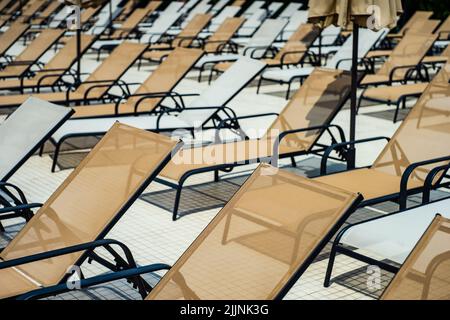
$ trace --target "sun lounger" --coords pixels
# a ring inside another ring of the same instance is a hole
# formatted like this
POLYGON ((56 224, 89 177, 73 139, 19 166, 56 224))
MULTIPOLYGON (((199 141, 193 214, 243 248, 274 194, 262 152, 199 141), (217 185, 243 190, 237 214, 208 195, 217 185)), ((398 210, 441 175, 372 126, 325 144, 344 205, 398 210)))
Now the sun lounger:
POLYGON ((145 50, 146 46, 141 44, 125 42, 113 51, 90 75, 90 76, 77 87, 69 85, 69 89, 64 92, 32 93, 17 95, 0 96, 0 107, 12 107, 17 106, 24 102, 30 95, 50 102, 61 103, 68 105, 73 102, 80 102, 87 103, 90 101, 100 101, 107 100, 107 92, 114 84, 118 83, 123 74, 131 67, 145 50))
MULTIPOLYGON (((37 212, 33 217, 0 254, 0 298, 11 298, 38 288, 43 288, 65 282, 68 277, 67 271, 69 267, 80 266, 89 258, 110 270, 132 268, 136 266, 129 250, 125 245, 117 241, 105 239, 106 235, 169 160, 171 154, 181 145, 167 137, 143 131, 116 123, 90 153, 59 187, 37 212), (95 253, 97 248, 105 248, 113 256, 111 262, 95 253), (119 248, 125 255, 119 254, 115 247, 119 248)), ((143 291, 142 283, 134 277, 129 279, 143 291)))
MULTIPOLYGON (((75 63, 77 58, 76 45, 77 38, 74 37, 61 48, 40 70, 33 70, 28 73, 24 74, 18 79, 12 79, 0 81, 0 90, 19 90, 22 94, 25 89, 34 89, 38 92, 43 88, 50 87, 54 87, 58 85, 64 74, 71 73, 71 66, 75 63)), ((81 37, 81 48, 80 52, 82 56, 88 49, 95 39, 93 36, 82 34, 81 37)))
MULTIPOLYGON (((302 275, 360 201, 362 196, 331 187, 263 164, 254 173, 183 254, 162 278, 146 298, 150 300, 174 300, 178 299, 197 300, 257 300, 282 299, 302 275)), ((162 269, 161 265, 156 264, 81 280, 79 284, 83 288, 123 278, 128 273, 135 276, 162 269)), ((34 299, 69 291, 66 283, 31 292, 21 297, 21 299, 34 299)))
POLYGON ((438 40, 433 44, 437 47, 442 48, 447 47, 450 43, 450 17, 449 15, 445 21, 444 21, 436 32, 438 33, 438 40))
POLYGON ((410 30, 419 31, 420 29, 421 24, 426 21, 433 15, 433 11, 423 11, 418 10, 414 14, 406 23, 400 30, 398 33, 393 33, 388 35, 387 37, 391 39, 397 39, 401 38, 410 30))
POLYGON ((244 139, 236 142, 217 143, 181 150, 164 169, 157 181, 177 190, 173 214, 173 221, 177 218, 182 189, 187 179, 195 175, 207 172, 214 172, 216 181, 219 180, 219 171, 227 171, 238 166, 261 161, 268 161, 277 162, 279 158, 291 158, 293 164, 296 156, 320 152, 328 148, 317 141, 326 132, 331 135, 331 141, 344 140, 342 128, 330 124, 349 97, 350 89, 350 77, 348 73, 339 70, 317 69, 284 109, 280 115, 268 114, 231 118, 223 122, 223 128, 227 128, 226 124, 240 134, 244 139), (265 134, 259 139, 249 139, 242 127, 242 121, 269 116, 276 118, 265 134), (340 133, 336 139, 333 134, 332 130, 336 130, 340 133))
POLYGON ((10 27, 4 33, 0 35, 0 58, 4 58, 7 52, 14 44, 19 39, 23 36, 28 29, 29 25, 18 21, 13 23, 12 23, 10 27))
POLYGON ((232 18, 235 17, 240 10, 241 8, 237 6, 226 6, 219 14, 212 18, 210 25, 208 27, 208 32, 206 33, 203 32, 198 36, 202 38, 207 36, 211 34, 211 32, 215 32, 228 18, 232 18))
MULTIPOLYGON (((386 86, 373 88, 369 88, 363 91, 360 97, 360 105, 363 100, 367 100, 396 106, 393 122, 396 123, 398 119, 400 108, 406 108, 406 103, 409 98, 418 98, 425 90, 429 83, 427 82, 420 82, 418 83, 412 83, 393 86, 386 86)), ((439 56, 433 56, 425 57, 422 61, 422 63, 427 64, 447 63, 450 58, 450 46, 439 56)), ((450 65, 444 67, 445 72, 450 76, 450 65)))
POLYGON ((302 3, 294 2, 290 2, 283 10, 280 14, 279 17, 281 18, 292 19, 290 18, 298 12, 303 6, 303 4, 302 3))
POLYGON ((23 23, 29 23, 44 6, 47 2, 44 0, 35 0, 31 2, 30 2, 28 6, 24 8, 22 12, 20 12, 20 16, 19 16, 15 19, 23 23))
POLYGON ((274 42, 285 26, 287 22, 282 20, 267 19, 258 30, 243 49, 241 54, 232 54, 224 53, 226 54, 204 56, 196 65, 196 66, 202 73, 207 67, 212 66, 220 62, 224 62, 235 61, 241 57, 245 56, 256 59, 260 59, 264 57, 270 49, 273 42, 274 42))
POLYGON ((404 265, 407 258, 409 256, 427 228, 432 222, 436 214, 441 214, 445 218, 450 218, 449 206, 450 200, 444 199, 403 211, 393 213, 357 223, 349 225, 340 231, 335 238, 330 258, 329 271, 325 280, 325 285, 329 287, 331 279, 331 274, 337 253, 342 254, 372 265, 378 266, 384 270, 394 273, 398 272, 400 266, 404 265))
MULTIPOLYGON (((287 83, 288 87, 286 95, 286 99, 289 99, 290 89, 293 82, 299 80, 303 83, 303 79, 307 78, 314 69, 314 67, 304 67, 300 68, 296 68, 282 69, 274 68, 267 70, 261 75, 258 86, 258 92, 263 81, 267 81, 279 83, 287 83)), ((350 70, 351 66, 352 48, 352 35, 345 42, 332 59, 328 61, 326 67, 332 69, 336 69, 350 70)), ((358 58, 362 60, 367 53, 379 39, 385 31, 383 30, 376 32, 366 29, 360 29, 360 40, 358 50, 358 58)))
MULTIPOLYGON (((140 27, 139 31, 143 34, 138 41, 145 44, 151 44, 159 42, 166 34, 169 28, 177 22, 181 18, 182 14, 178 12, 168 12, 164 11, 149 28, 140 27)), ((117 44, 121 42, 118 40, 111 40, 111 44, 117 44)))
POLYGON ((242 16, 247 18, 254 14, 257 10, 262 8, 264 5, 264 1, 255 1, 242 13, 241 17, 242 16))
POLYGON ((0 79, 20 78, 29 73, 32 67, 37 64, 39 60, 44 54, 48 50, 57 43, 58 39, 66 32, 62 29, 48 29, 41 32, 38 37, 21 52, 13 61, 5 63, 0 71, 0 79))
MULTIPOLYGON (((234 112, 225 106, 266 66, 264 63, 244 57, 205 90, 201 94, 188 104, 184 103, 180 104, 177 109, 162 110, 156 115, 127 116, 92 119, 76 119, 70 120, 53 135, 50 141, 54 142, 56 149, 53 158, 54 162, 52 170, 55 169, 59 151, 62 144, 68 139, 79 136, 97 136, 105 133, 111 125, 117 121, 142 129, 160 132, 162 131, 187 130, 193 131, 198 128, 214 128, 224 117, 229 118, 234 112)), ((161 94, 149 94, 142 96, 149 98, 167 97, 167 93, 161 94)))
POLYGON ((244 16, 247 20, 239 31, 235 40, 237 42, 243 45, 244 44, 248 43, 250 37, 252 37, 258 29, 265 21, 267 17, 267 11, 264 9, 257 9, 252 15, 248 16, 244 16))
MULTIPOLYGON (((289 39, 273 58, 267 58, 263 60, 268 64, 268 67, 278 67, 282 69, 291 65, 303 65, 303 63, 308 57, 311 64, 316 64, 316 57, 308 54, 308 51, 310 47, 319 35, 320 29, 315 27, 311 24, 302 24, 295 33, 293 33, 289 39)), ((212 69, 214 72, 219 73, 223 72, 231 66, 233 62, 222 62, 215 65, 212 69)), ((258 90, 259 92, 259 85, 258 90)))
POLYGON ((77 106, 74 107, 75 113, 72 118, 85 118, 124 115, 132 115, 140 113, 144 113, 148 114, 157 111, 159 107, 164 108, 161 104, 164 98, 177 97, 177 93, 172 91, 176 86, 185 76, 203 54, 201 50, 197 49, 176 48, 169 55, 147 79, 134 93, 125 95, 119 98, 116 103, 95 105, 77 106), (156 95, 152 99, 152 94, 156 95))
POLYGON ((450 238, 450 219, 437 215, 413 250, 404 264, 384 292, 381 298, 383 300, 450 300, 450 285, 449 276, 450 250, 448 241, 450 238))
POLYGON ((20 205, 20 210, 14 211, 7 214, 2 213, 0 208, 0 231, 4 231, 1 220, 22 217, 28 220, 31 216, 29 209, 36 207, 36 204, 29 204, 22 201, 9 190, 15 188, 6 182, 26 161, 73 113, 72 109, 51 104, 31 97, 9 116, 0 126, 0 148, 2 156, 2 160, 0 163, 0 206, 9 206, 11 201, 16 205, 20 205))
MULTIPOLYGON (((371 205, 387 201, 398 201, 401 210, 406 208, 408 196, 422 192, 427 176, 432 173, 434 168, 447 164, 450 160, 449 151, 449 109, 450 86, 447 74, 442 71, 432 81, 391 139, 379 137, 357 140, 336 145, 342 154, 349 145, 358 145, 375 141, 390 140, 386 146, 371 166, 339 173, 327 175, 317 178, 322 182, 346 189, 361 192, 365 198, 364 205, 371 205)), ((447 184, 442 179, 443 175, 440 171, 433 181, 433 188, 438 188, 447 184)), ((321 174, 327 174, 326 166, 327 160, 325 155, 322 162, 321 174)), ((331 147, 324 155, 330 154, 335 147, 331 147)))
POLYGON ((197 37, 199 33, 203 30, 210 21, 212 17, 210 14, 199 14, 193 19, 191 21, 169 44, 163 43, 150 45, 147 52, 142 55, 141 59, 160 62, 167 56, 167 51, 173 49, 177 47, 189 47, 194 41, 197 37))
POLYGON ((56 13, 57 10, 61 7, 61 3, 57 1, 50 1, 49 3, 42 12, 40 12, 37 16, 32 19, 31 19, 30 23, 36 25, 40 25, 48 21, 48 20, 52 15, 56 13))
MULTIPOLYGON (((308 13, 308 11, 305 11, 301 10, 303 11, 297 11, 292 13, 292 15, 288 18, 284 18, 289 21, 285 28, 283 30, 281 35, 280 36, 281 41, 284 41, 289 40, 290 37, 297 31, 300 26, 307 23, 308 13)), ((280 48, 284 45, 283 42, 275 43, 275 47, 280 48)))

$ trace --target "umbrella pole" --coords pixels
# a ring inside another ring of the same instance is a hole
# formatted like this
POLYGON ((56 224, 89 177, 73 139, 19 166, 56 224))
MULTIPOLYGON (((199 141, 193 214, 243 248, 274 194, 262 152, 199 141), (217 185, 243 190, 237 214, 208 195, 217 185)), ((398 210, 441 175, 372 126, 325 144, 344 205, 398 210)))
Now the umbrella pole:
POLYGON ((77 26, 76 35, 76 40, 77 60, 77 67, 76 74, 77 72, 76 81, 76 86, 78 86, 81 82, 81 28, 78 24, 77 26))
MULTIPOLYGON (((358 77, 357 73, 358 67, 358 60, 359 26, 354 22, 353 29, 352 59, 351 78, 351 96, 350 119, 350 141, 355 141, 356 123, 357 91, 358 81, 358 77)), ((349 147, 347 160, 349 169, 354 169, 355 167, 356 154, 354 145, 350 145, 349 147)))

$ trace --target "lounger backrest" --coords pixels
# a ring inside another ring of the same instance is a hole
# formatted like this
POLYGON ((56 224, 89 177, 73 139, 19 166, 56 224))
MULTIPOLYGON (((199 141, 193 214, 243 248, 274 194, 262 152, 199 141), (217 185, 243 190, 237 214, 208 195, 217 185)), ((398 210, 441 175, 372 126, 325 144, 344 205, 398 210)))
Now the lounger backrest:
POLYGON ((88 8, 82 11, 81 14, 80 18, 81 22, 82 25, 89 21, 100 9, 102 7, 99 7, 95 8, 88 8))
MULTIPOLYGON (((414 66, 419 64, 438 36, 428 33, 418 33, 408 32, 402 39, 394 49, 386 62, 381 67, 375 74, 385 76, 389 76, 391 72, 395 67, 404 66, 414 66)), ((394 80, 399 79, 403 79, 407 73, 407 69, 400 69, 395 72, 394 80)))
POLYGON ((58 28, 62 23, 66 21, 67 17, 71 14, 71 11, 69 7, 68 6, 64 6, 60 11, 53 16, 48 25, 51 28, 58 28))
POLYGON ((20 17, 16 20, 23 22, 28 22, 45 4, 47 2, 44 0, 34 0, 26 7, 24 7, 23 12, 22 10, 20 17))
POLYGON ((271 2, 267 8, 268 12, 270 17, 274 17, 276 13, 280 10, 283 5, 284 5, 283 2, 271 2))
MULTIPOLYGON (((116 48, 103 62, 87 79, 87 81, 110 80, 118 80, 133 64, 146 49, 146 45, 128 42, 124 42, 116 48)), ((109 89, 106 87, 92 89, 89 94, 89 97, 101 96, 109 89)), ((91 84, 81 84, 76 91, 78 93, 83 93, 95 84, 91 84)))
POLYGON ((287 21, 280 19, 267 19, 259 28, 252 37, 249 41, 246 47, 248 48, 257 47, 261 49, 257 51, 253 54, 253 58, 260 58, 264 56, 266 52, 261 48, 267 48, 268 50, 275 40, 280 34, 286 25, 287 21))
POLYGON ((184 13, 186 13, 196 6, 200 1, 201 0, 188 0, 180 10, 181 11, 184 13))
MULTIPOLYGON (((436 76, 424 92, 385 148, 374 163, 373 168, 392 175, 401 176, 406 168, 413 163, 441 157, 448 156, 450 148, 450 84, 448 83, 450 72, 443 69, 436 76)), ((436 163, 430 166, 423 166, 416 170, 412 176, 411 181, 422 181, 431 168, 440 165, 436 163)))
POLYGON ((141 21, 148 15, 148 10, 144 8, 140 9, 135 9, 132 14, 128 17, 122 25, 120 29, 115 31, 112 36, 112 38, 117 37, 125 37, 132 32, 132 30, 136 28, 141 21))
POLYGON ((341 27, 333 26, 335 25, 331 25, 322 30, 320 43, 318 39, 317 39, 314 44, 314 45, 318 47, 319 43, 323 46, 329 45, 333 45, 335 43, 339 36, 341 32, 341 27))
POLYGON ((442 40, 448 40, 450 37, 450 14, 445 21, 442 24, 437 31, 437 32, 439 35, 439 39, 442 40))
POLYGON ((235 17, 239 11, 240 9, 240 7, 236 6, 227 6, 216 16, 212 19, 211 24, 214 25, 220 25, 228 18, 235 17))
POLYGON ((304 24, 299 27, 297 31, 290 36, 288 41, 278 53, 275 57, 276 60, 280 60, 283 59, 283 62, 287 64, 292 63, 298 63, 305 56, 308 49, 312 44, 320 33, 320 29, 311 24, 304 24), (286 55, 287 52, 291 52, 290 54, 286 55))
POLYGON ((214 33, 214 34, 209 37, 204 48, 205 52, 216 52, 219 48, 224 46, 233 36, 242 25, 246 19, 238 17, 236 18, 227 18, 214 33))
POLYGON ((213 6, 211 9, 212 14, 213 13, 216 13, 222 10, 226 6, 229 1, 230 0, 218 0, 213 6))
POLYGON ((404 34, 406 32, 411 28, 415 28, 413 27, 422 21, 429 19, 433 14, 433 12, 431 11, 419 11, 421 10, 417 11, 414 14, 407 22, 402 28, 400 32, 404 34))
POLYGON ((121 0, 110 0, 111 4, 108 4, 101 9, 96 18, 98 18, 92 27, 87 32, 88 34, 97 35, 102 34, 111 22, 116 19, 123 9, 123 7, 119 7, 121 0))
POLYGON ((27 159, 37 148, 49 138, 54 131, 67 120, 74 111, 70 108, 60 106, 32 97, 27 100, 9 116, 0 126, 0 152, 2 156, 0 163, 0 181, 6 181, 27 159))
POLYGON ((0 2, 0 13, 4 10, 11 1, 9 0, 4 0, 0 2))
POLYGON ((198 14, 190 21, 174 40, 172 44, 174 47, 181 46, 186 47, 190 46, 194 38, 207 26, 213 16, 209 14, 198 14))
MULTIPOLYGON (((349 97, 351 85, 351 77, 349 72, 334 69, 316 68, 296 93, 271 126, 265 136, 268 139, 275 139, 282 132, 295 129, 308 128, 318 126, 324 126, 330 123, 341 109, 349 97)), ((320 137, 324 130, 313 130, 286 136, 281 142, 281 147, 286 146, 292 147, 301 150, 309 150, 320 137)))
MULTIPOLYGON (((351 57, 352 59, 353 38, 352 34, 344 43, 340 49, 336 53, 331 60, 327 61, 327 68, 338 68, 344 70, 350 70, 352 64, 351 57)), ((386 31, 386 29, 382 29, 376 32, 368 29, 360 29, 359 33, 358 58, 360 59, 364 58, 367 54, 374 46, 379 39, 386 31)))
MULTIPOLYGON (((72 36, 67 42, 51 59, 48 63, 46 63, 42 71, 36 74, 36 77, 41 77, 45 75, 54 74, 62 71, 51 71, 57 69, 68 69, 76 62, 77 54, 77 38, 72 36)), ((81 38, 81 43, 80 52, 82 56, 94 41, 96 37, 82 33, 81 38)), ((55 77, 48 77, 41 81, 41 85, 51 85, 58 79, 55 77)))
MULTIPOLYGON (((417 32, 422 33, 433 33, 442 21, 438 20, 432 19, 434 20, 425 20, 421 25, 420 29, 417 29, 417 32)), ((410 32, 412 32, 411 30, 410 32)))
POLYGON ((168 6, 164 9, 163 13, 174 13, 180 11, 180 10, 184 5, 185 4, 181 1, 171 1, 168 6))
MULTIPOLYGON (((241 57, 228 69, 194 100, 188 104, 188 107, 220 107, 224 106, 230 101, 255 77, 265 68, 266 64, 261 61, 245 57, 241 57)), ((178 118, 195 127, 200 125, 211 117, 210 116, 216 112, 215 108, 214 109, 198 110, 190 112, 182 112, 178 117, 178 118)))
POLYGON ((253 14, 259 9, 263 7, 264 3, 264 1, 254 1, 245 11, 243 14, 243 16, 249 16, 253 14))
POLYGON ((25 32, 29 27, 29 26, 30 25, 19 22, 14 22, 4 33, 0 35, 0 56, 4 55, 11 47, 25 32))
POLYGON ((39 14, 38 18, 43 19, 49 18, 52 14, 54 14, 61 5, 61 3, 60 2, 50 1, 49 5, 39 14))
POLYGON ((281 18, 285 18, 290 19, 296 12, 302 8, 303 4, 301 3, 295 2, 291 2, 284 8, 279 17, 281 18))
POLYGON ((293 13, 292 12, 292 16, 290 16, 289 21, 284 30, 284 31, 288 31, 293 32, 297 30, 300 25, 307 23, 308 15, 308 11, 300 10, 302 11, 297 11, 293 13))
MULTIPOLYGON (((136 91, 137 94, 164 92, 170 92, 184 77, 200 58, 203 54, 203 51, 199 49, 191 49, 179 47, 172 51, 164 61, 159 66, 136 91)), ((139 112, 146 111, 151 111, 158 105, 162 98, 147 99, 139 108, 139 112)), ((133 105, 142 97, 136 96, 138 97, 132 97, 126 102, 133 105)))
POLYGON ((214 218, 153 289, 147 299, 260 300, 282 298, 311 263, 333 231, 351 211, 352 206, 358 201, 358 195, 342 190, 281 170, 262 164, 251 176, 220 212, 214 218))
POLYGON ((182 14, 178 12, 170 13, 165 13, 165 12, 160 15, 149 29, 147 29, 145 34, 141 36, 140 43, 154 43, 158 41, 176 21, 180 18, 182 14))
MULTIPOLYGON (((0 258, 6 260, 98 240, 104 237, 137 197, 167 162, 177 142, 167 137, 116 123, 80 164, 56 190, 32 218, 1 253, 0 258)), ((23 265, 17 268, 18 272, 24 273, 36 283, 45 286, 56 284, 62 280, 68 268, 80 262, 83 252, 68 255, 23 265)), ((0 298, 10 295, 0 286, 0 298)), ((9 279, 0 279, 0 284, 4 281, 9 279)))
POLYGON ((450 220, 437 215, 400 269, 384 292, 381 298, 383 300, 450 300, 450 220))
MULTIPOLYGON (((34 40, 16 57, 15 61, 18 62, 22 61, 23 62, 35 62, 48 50, 57 42, 60 37, 64 34, 65 30, 61 29, 46 29, 40 33, 35 40, 34 40)), ((24 71, 28 69, 30 65, 24 64, 15 65, 8 66, 2 71, 5 72, 19 74, 24 71)))

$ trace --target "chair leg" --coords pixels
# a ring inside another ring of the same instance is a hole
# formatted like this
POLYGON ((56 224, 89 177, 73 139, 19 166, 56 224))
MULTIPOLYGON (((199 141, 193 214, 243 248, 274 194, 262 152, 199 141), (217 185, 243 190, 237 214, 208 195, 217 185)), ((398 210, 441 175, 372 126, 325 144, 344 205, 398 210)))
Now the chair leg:
POLYGON ((45 143, 43 143, 39 149, 39 157, 42 157, 44 149, 45 143))
POLYGON ((219 170, 214 170, 214 182, 219 182, 220 179, 219 174, 219 170))
POLYGON ((0 232, 5 232, 5 230, 0 220, 0 232))
POLYGON ((333 270, 334 263, 337 251, 337 244, 338 243, 334 242, 331 250, 327 268, 325 277, 324 282, 324 287, 329 287, 331 283, 332 270, 333 270))
POLYGON ((182 188, 182 184, 179 184, 176 191, 176 195, 174 205, 172 219, 174 221, 178 220, 177 219, 178 212, 180 201, 182 188))
POLYGON ((56 169, 57 161, 59 154, 62 143, 62 141, 60 141, 56 144, 55 149, 53 155, 53 160, 51 170, 52 173, 54 173, 56 169))
POLYGON ((286 95, 286 100, 289 100, 291 85, 292 81, 289 81, 287 90, 286 95))
POLYGON ((293 155, 291 158, 291 163, 292 167, 296 168, 297 166, 297 162, 296 164, 295 158, 293 155))
POLYGON ((257 90, 256 94, 257 93, 258 95, 260 93, 260 89, 262 82, 262 76, 261 76, 258 81, 257 90))

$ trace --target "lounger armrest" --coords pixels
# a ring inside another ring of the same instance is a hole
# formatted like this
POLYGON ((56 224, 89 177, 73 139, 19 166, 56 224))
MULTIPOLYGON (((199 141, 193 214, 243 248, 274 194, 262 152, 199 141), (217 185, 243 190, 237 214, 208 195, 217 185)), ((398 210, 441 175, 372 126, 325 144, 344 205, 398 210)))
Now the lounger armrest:
POLYGON ((440 181, 444 178, 445 174, 450 168, 450 164, 446 164, 446 165, 439 166, 432 169, 428 174, 425 180, 424 185, 422 200, 422 204, 426 204, 430 202, 430 194, 434 184, 438 184, 438 182, 434 182, 438 176, 438 175, 442 173, 441 177, 439 177, 438 181, 440 181))
POLYGON ((295 50, 291 51, 288 51, 283 53, 280 60, 282 66, 283 65, 285 64, 285 60, 287 56, 297 54, 303 54, 307 53, 307 50, 295 50))
POLYGON ((122 248, 126 252, 131 255, 128 248, 122 243, 116 240, 108 239, 96 240, 98 241, 89 242, 67 247, 48 251, 35 254, 18 258, 0 262, 0 270, 34 262, 52 258, 69 254, 82 251, 92 250, 96 248, 105 246, 116 245, 122 248))
POLYGON ((394 80, 395 72, 402 69, 418 69, 420 65, 420 64, 416 65, 409 65, 397 66, 392 69, 389 75, 389 83, 392 83, 394 80))
MULTIPOLYGON (((101 275, 79 280, 77 284, 80 289, 83 289, 98 285, 115 281, 122 279, 127 279, 154 272, 164 270, 169 270, 171 266, 164 264, 154 264, 145 266, 108 273, 101 275)), ((70 291, 70 290, 65 282, 60 284, 56 285, 34 290, 22 295, 17 298, 17 300, 31 300, 38 299, 59 294, 70 291)))
POLYGON ((330 156, 331 152, 336 151, 344 152, 342 151, 348 146, 354 146, 358 144, 360 144, 372 142, 376 141, 385 140, 389 143, 390 139, 391 138, 379 136, 381 137, 376 137, 363 139, 352 141, 348 141, 335 144, 332 145, 327 148, 324 153, 322 158, 321 163, 320 175, 326 175, 327 173, 327 163, 330 156))
POLYGON ((248 52, 251 51, 250 56, 250 58, 254 58, 255 52, 262 51, 266 52, 267 50, 268 52, 269 48, 268 46, 249 46, 244 49, 243 54, 245 56, 247 56, 248 52))
MULTIPOLYGON (((166 92, 143 93, 134 94, 130 94, 127 98, 132 97, 141 97, 135 104, 134 109, 135 113, 137 113, 140 105, 146 100, 158 98, 171 98, 175 105, 175 109, 178 110, 185 108, 185 104, 183 98, 184 97, 195 96, 199 96, 199 94, 182 94, 172 91, 166 92), (177 97, 178 99, 180 101, 177 101, 177 97)), ((122 98, 116 102, 116 106, 115 111, 118 115, 118 109, 122 100, 122 98)))
POLYGON ((4 190, 12 189, 12 190, 16 192, 19 197, 21 204, 28 204, 26 197, 23 191, 17 186, 11 183, 7 182, 0 182, 0 188, 4 190))
MULTIPOLYGON (((423 161, 414 163, 409 165, 405 170, 402 175, 400 185, 400 192, 399 199, 400 209, 402 210, 406 209, 408 193, 408 183, 410 178, 414 171, 420 167, 450 161, 450 156, 445 156, 447 157, 442 157, 423 161)), ((434 175, 431 182, 428 182, 430 186, 434 179, 439 172, 435 172, 434 173, 432 169, 428 174, 434 175)), ((440 166, 436 168, 442 168, 440 171, 446 170, 445 166, 440 166)), ((427 184, 427 179, 426 179, 424 184, 427 184)))
MULTIPOLYGON (((351 61, 352 61, 352 58, 347 58, 343 59, 338 60, 337 64, 336 62, 336 69, 339 69, 340 64, 344 62, 351 61)), ((363 61, 363 59, 359 58, 357 59, 358 63, 359 63, 363 61)))
POLYGON ((13 61, 5 63, 1 63, 1 65, 2 67, 13 66, 30 65, 33 65, 35 62, 36 61, 26 60, 23 60, 19 61, 13 61))
POLYGON ((19 211, 32 209, 37 208, 39 208, 43 206, 43 204, 39 203, 32 203, 28 204, 23 204, 15 206, 0 208, 0 220, 2 214, 14 212, 19 211))
POLYGON ((238 129, 240 128, 239 120, 243 120, 255 118, 266 117, 272 116, 277 117, 280 115, 277 113, 265 113, 263 114, 248 115, 244 116, 232 117, 225 119, 219 122, 219 124, 215 130, 215 141, 221 141, 220 136, 220 130, 227 128, 238 129))
MULTIPOLYGON (((65 75, 63 74, 65 73, 55 73, 51 74, 46 74, 40 77, 37 83, 37 92, 39 93, 42 86, 42 84, 45 79, 54 78, 59 78, 65 75)), ((23 81, 22 84, 21 82, 22 86, 23 86, 23 81)))
POLYGON ((125 81, 121 80, 98 80, 94 81, 85 81, 81 84, 93 84, 93 86, 91 86, 85 91, 83 99, 87 99, 88 97, 90 92, 95 89, 100 88, 107 88, 118 87, 122 90, 122 94, 125 96, 130 95, 131 93, 129 89, 129 85, 136 84, 140 84, 138 83, 126 83, 125 81))

